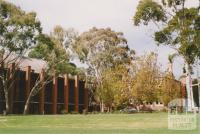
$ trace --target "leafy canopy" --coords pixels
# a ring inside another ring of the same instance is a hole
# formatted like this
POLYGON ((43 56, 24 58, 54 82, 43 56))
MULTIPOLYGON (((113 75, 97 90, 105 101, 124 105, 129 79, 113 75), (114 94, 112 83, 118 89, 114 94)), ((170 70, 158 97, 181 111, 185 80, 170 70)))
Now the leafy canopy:
POLYGON ((154 38, 158 45, 162 44, 163 45, 167 45, 177 50, 178 54, 182 56, 187 64, 192 64, 198 56, 199 59, 200 53, 200 20, 199 7, 187 7, 186 4, 187 0, 162 0, 158 1, 152 0, 141 0, 137 8, 137 11, 134 17, 134 24, 139 25, 141 24, 148 25, 151 21, 159 27, 159 29, 155 34, 154 38))
POLYGON ((64 43, 67 37, 65 29, 59 26, 56 26, 53 31, 50 35, 41 34, 39 38, 38 39, 38 43, 36 47, 35 46, 29 54, 29 57, 41 59, 47 61, 50 73, 54 73, 54 72, 63 74, 64 73, 77 74, 78 72, 77 68, 76 68, 75 64, 71 63, 70 62, 70 55, 68 51, 67 52, 66 47, 64 43))
POLYGON ((123 62, 125 62, 128 58, 128 54, 129 50, 126 39, 124 38, 122 33, 117 32, 113 31, 109 28, 105 29, 101 29, 93 28, 87 32, 82 33, 77 39, 77 40, 73 46, 74 51, 76 52, 81 60, 89 65, 89 66, 99 68, 107 67, 111 67, 118 63, 123 62))
POLYGON ((27 13, 14 5, 4 1, 0 0, 0 44, 1 44, 0 48, 1 52, 5 54, 5 53, 9 54, 13 52, 16 54, 16 53, 21 54, 26 50, 35 44, 36 44, 37 38, 37 37, 41 32, 40 22, 38 21, 36 17, 36 13, 33 12, 27 13))

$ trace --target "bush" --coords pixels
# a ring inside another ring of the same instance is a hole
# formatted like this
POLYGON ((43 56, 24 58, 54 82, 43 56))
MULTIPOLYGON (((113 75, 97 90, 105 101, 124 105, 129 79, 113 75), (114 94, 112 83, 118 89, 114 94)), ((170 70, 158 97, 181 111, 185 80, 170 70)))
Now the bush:
POLYGON ((62 111, 61 109, 61 114, 68 114, 68 113, 64 108, 62 111))

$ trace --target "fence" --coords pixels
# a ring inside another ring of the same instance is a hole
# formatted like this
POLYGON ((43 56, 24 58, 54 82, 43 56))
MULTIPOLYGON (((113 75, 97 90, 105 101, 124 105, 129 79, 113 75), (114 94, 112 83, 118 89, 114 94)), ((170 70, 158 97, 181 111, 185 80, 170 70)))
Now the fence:
MULTIPOLYGON (((29 114, 59 114, 63 112, 61 111, 70 112, 77 112, 81 113, 84 109, 88 109, 88 91, 85 87, 85 82, 80 80, 79 81, 79 76, 75 76, 74 78, 69 78, 68 74, 63 76, 65 77, 54 77, 53 80, 44 85, 40 91, 34 96, 32 97, 28 111, 29 114)), ((15 114, 22 114, 24 109, 25 103, 29 95, 31 90, 35 84, 38 78, 41 80, 45 79, 44 78, 44 70, 40 73, 36 73, 32 70, 30 66, 29 66, 24 70, 15 70, 15 79, 9 84, 12 84, 9 92, 10 112, 10 113, 15 114)), ((2 81, 0 81, 0 114, 1 112, 2 114, 5 109, 5 97, 4 92, 2 86, 2 81)), ((1 74, 4 73, 10 73, 15 67, 14 63, 10 68, 1 68, 0 70, 1 74)))

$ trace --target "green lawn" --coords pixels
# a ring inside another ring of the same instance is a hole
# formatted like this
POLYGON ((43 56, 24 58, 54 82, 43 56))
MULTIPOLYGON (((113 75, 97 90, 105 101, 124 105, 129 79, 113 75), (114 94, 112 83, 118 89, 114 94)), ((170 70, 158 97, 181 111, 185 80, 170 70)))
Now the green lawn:
MULTIPOLYGON (((168 130, 167 121, 167 113, 156 113, 150 114, 105 114, 83 115, 58 115, 52 116, 54 115, 38 116, 9 116, 5 117, 0 115, 0 134, 200 134, 200 126, 198 123, 198 130, 190 131, 176 131, 168 130)), ((198 121, 200 118, 198 114, 198 121)))

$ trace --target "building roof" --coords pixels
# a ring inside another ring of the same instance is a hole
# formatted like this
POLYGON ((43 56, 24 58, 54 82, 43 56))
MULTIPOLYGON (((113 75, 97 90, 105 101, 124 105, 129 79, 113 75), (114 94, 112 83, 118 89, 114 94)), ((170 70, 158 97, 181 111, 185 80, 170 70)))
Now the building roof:
POLYGON ((39 73, 42 71, 40 70, 47 68, 47 62, 41 59, 30 58, 28 57, 23 56, 16 59, 16 56, 14 55, 10 55, 7 59, 6 57, 5 64, 6 67, 6 64, 16 63, 21 70, 23 70, 27 67, 30 66, 33 71, 34 69, 34 72, 39 73))
POLYGON ((36 73, 40 73, 42 69, 43 69, 47 68, 47 64, 44 60, 31 58, 23 57, 20 62, 19 64, 19 68, 23 70, 25 68, 29 66, 31 66, 31 69, 35 71, 36 73))

